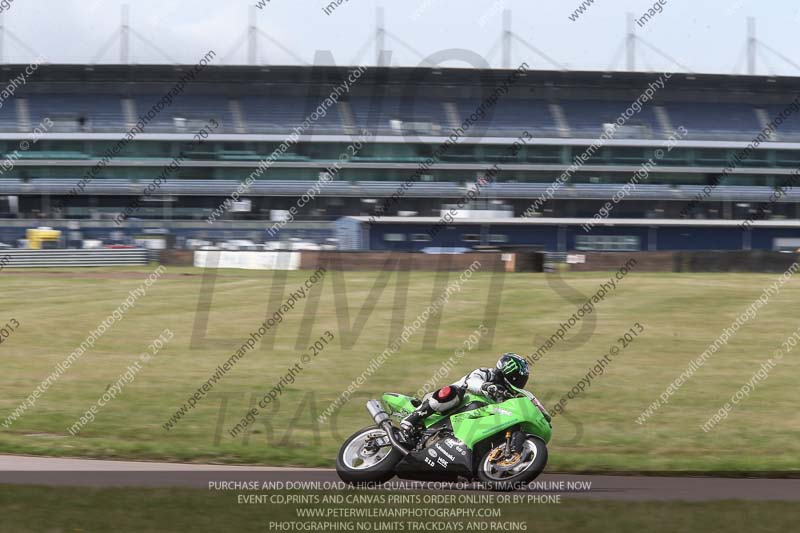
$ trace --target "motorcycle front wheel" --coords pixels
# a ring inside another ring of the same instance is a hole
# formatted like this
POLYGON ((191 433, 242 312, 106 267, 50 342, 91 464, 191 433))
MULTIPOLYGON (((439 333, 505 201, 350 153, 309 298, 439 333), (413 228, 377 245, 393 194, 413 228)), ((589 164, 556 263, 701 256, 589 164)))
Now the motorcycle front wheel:
POLYGON ((376 426, 370 426, 360 430, 347 439, 341 447, 337 456, 336 471, 342 481, 353 484, 378 483, 383 483, 395 476, 394 468, 403 457, 402 453, 395 449, 388 441, 385 430, 376 426), (383 445, 375 444, 378 439, 388 443, 383 445))
POLYGON ((493 490, 511 490, 516 489, 536 478, 544 469, 547 463, 548 455, 545 443, 537 437, 529 436, 523 443, 523 450, 517 454, 513 454, 509 457, 505 457, 505 443, 489 449, 483 456, 479 464, 478 473, 478 478, 493 490))

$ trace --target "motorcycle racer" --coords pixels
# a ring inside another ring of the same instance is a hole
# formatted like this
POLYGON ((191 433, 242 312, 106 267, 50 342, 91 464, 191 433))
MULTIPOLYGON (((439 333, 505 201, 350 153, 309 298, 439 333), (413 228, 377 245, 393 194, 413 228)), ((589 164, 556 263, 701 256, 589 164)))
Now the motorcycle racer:
MULTIPOLYGON (((486 396, 495 401, 502 401, 506 396, 509 385, 518 388, 524 388, 529 378, 530 373, 527 361, 518 354, 508 352, 501 355, 494 368, 477 368, 453 384, 442 388, 435 392, 426 399, 410 414, 402 420, 401 425, 406 434, 412 434, 422 426, 423 420, 434 413, 444 413, 460 404, 465 392, 486 396)), ((541 410, 548 422, 551 418, 542 404, 536 399, 537 407, 541 410)))

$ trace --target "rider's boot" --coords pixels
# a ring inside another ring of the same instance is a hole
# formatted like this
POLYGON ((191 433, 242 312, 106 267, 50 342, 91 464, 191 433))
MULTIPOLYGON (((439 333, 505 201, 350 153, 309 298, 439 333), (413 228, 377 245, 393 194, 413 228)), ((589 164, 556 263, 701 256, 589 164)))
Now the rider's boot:
POLYGON ((416 434, 419 429, 422 429, 424 420, 433 413, 433 409, 431 409, 429 402, 426 400, 410 414, 402 420, 400 425, 404 432, 407 438, 411 438, 416 434))

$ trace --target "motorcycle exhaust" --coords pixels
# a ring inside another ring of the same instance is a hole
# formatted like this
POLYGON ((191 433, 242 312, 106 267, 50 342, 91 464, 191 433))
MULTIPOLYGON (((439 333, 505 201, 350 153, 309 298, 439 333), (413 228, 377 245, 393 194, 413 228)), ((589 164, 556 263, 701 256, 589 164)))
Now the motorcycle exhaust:
POLYGON ((410 451, 397 441, 394 435, 394 431, 395 427, 392 424, 389 416, 383 408, 379 401, 375 400, 369 400, 366 404, 367 409, 374 422, 385 431, 387 436, 393 447, 399 451, 404 455, 408 455, 410 451))
POLYGON ((370 400, 366 403, 366 407, 371 416, 376 424, 380 426, 386 421, 390 421, 389 416, 383 408, 379 401, 375 400, 370 400))

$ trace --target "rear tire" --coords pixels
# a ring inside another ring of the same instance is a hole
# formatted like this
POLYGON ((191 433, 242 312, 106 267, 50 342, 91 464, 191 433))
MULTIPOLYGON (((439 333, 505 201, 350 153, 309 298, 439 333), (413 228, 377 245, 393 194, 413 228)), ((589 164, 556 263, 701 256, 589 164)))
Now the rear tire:
MULTIPOLYGON (((528 436, 524 442, 524 446, 532 454, 516 472, 512 470, 503 471, 497 470, 495 465, 489 461, 489 457, 498 447, 491 448, 484 453, 478 466, 478 476, 481 482, 487 485, 490 490, 508 491, 517 489, 533 480, 541 474, 545 467, 548 459, 548 453, 545 443, 537 437, 528 436)), ((506 444, 502 444, 499 448, 504 449, 506 444)))
POLYGON ((382 428, 375 426, 369 426, 358 431, 345 441, 337 454, 336 471, 342 481, 352 484, 383 483, 391 479, 395 474, 394 469, 403 457, 402 453, 397 450, 390 444, 379 449, 375 452, 365 451, 363 445, 368 435, 375 434, 382 434, 385 438, 386 432, 382 428))

